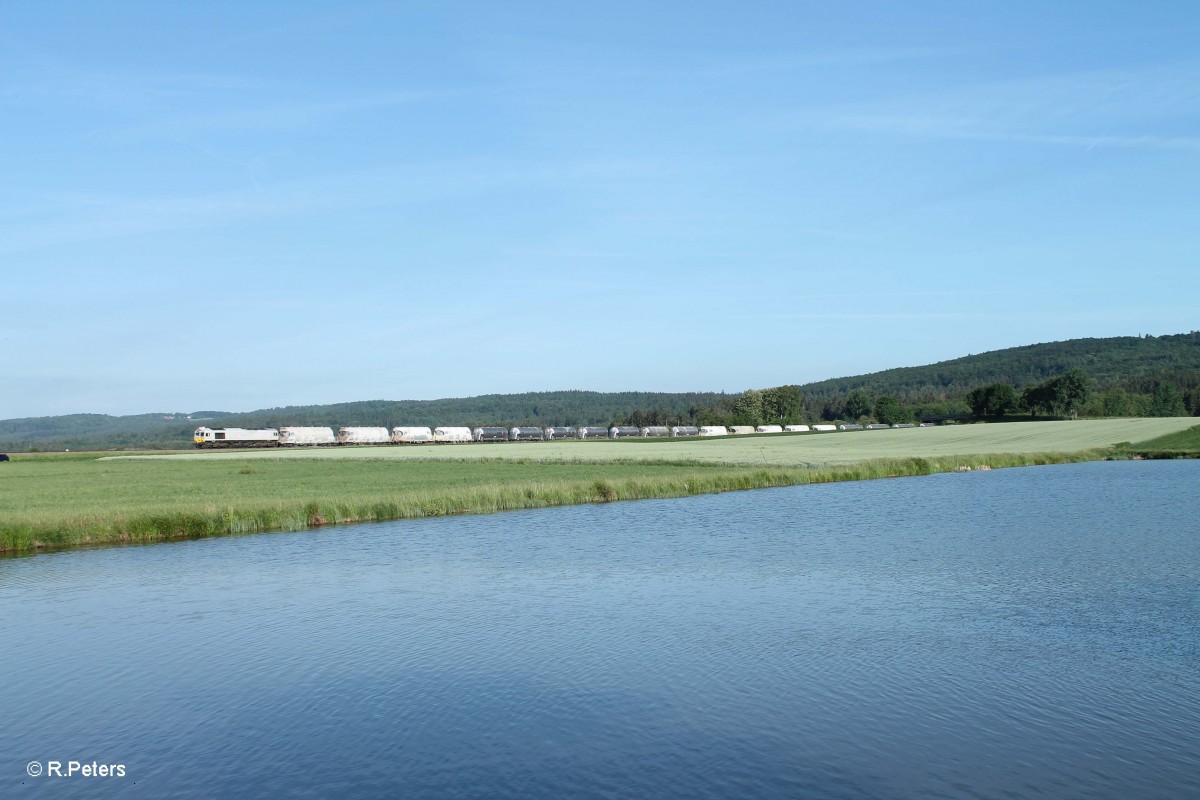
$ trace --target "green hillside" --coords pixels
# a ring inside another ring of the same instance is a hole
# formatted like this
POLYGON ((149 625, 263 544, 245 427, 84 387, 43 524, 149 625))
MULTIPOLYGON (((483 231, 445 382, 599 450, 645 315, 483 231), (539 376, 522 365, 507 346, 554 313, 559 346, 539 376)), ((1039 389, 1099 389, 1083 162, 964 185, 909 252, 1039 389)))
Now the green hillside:
POLYGON ((1154 416, 1162 406, 1174 409, 1165 415, 1200 414, 1200 331, 1177 335, 1080 339, 1009 348, 922 366, 906 367, 745 394, 557 391, 422 401, 366 401, 329 405, 276 408, 240 413, 209 411, 186 414, 147 414, 117 417, 92 414, 0 420, 0 451, 189 447, 191 433, 197 425, 251 427, 369 425, 496 425, 671 424, 716 424, 851 419, 878 414, 877 399, 895 397, 909 419, 968 418, 967 395, 974 389, 1004 382, 1020 392, 1075 369, 1083 369, 1093 383, 1089 400, 1078 412, 1083 416, 1154 416), (1159 399, 1154 396, 1166 387, 1171 389, 1159 399))
POLYGON ((800 387, 806 398, 826 400, 860 389, 875 395, 894 395, 905 401, 915 402, 964 396, 973 388, 1001 382, 1010 383, 1019 389, 1037 384, 1075 368, 1082 368, 1095 380, 1100 390, 1118 387, 1130 392, 1151 393, 1160 381, 1167 380, 1182 390, 1200 387, 1200 331, 1156 337, 1086 338, 1003 349, 923 366, 897 368, 869 374, 838 378, 806 384, 800 387))

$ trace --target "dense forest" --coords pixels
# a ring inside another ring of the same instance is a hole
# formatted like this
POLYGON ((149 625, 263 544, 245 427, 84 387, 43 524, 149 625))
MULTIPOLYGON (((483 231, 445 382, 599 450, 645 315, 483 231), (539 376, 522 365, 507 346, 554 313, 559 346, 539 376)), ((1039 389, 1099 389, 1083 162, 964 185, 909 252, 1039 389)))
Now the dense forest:
POLYGON ((95 449, 176 448, 189 445, 195 426, 278 427, 286 425, 459 425, 758 424, 810 423, 820 421, 955 421, 1073 417, 1200 415, 1200 331, 1175 335, 1072 340, 1005 349, 918 367, 909 367, 806 384, 746 390, 740 394, 558 391, 423 401, 368 401, 329 405, 276 408, 244 413, 210 411, 113 417, 93 414, 0 420, 0 451, 95 449))
POLYGON ((756 390, 725 397, 712 406, 699 409, 685 421, 694 424, 776 424, 827 421, 880 422, 884 423, 1087 417, 1200 415, 1200 331, 1181 335, 1084 339, 1011 348, 918 367, 901 368, 795 386, 756 390), (784 395, 789 398, 785 409, 775 400, 784 395))

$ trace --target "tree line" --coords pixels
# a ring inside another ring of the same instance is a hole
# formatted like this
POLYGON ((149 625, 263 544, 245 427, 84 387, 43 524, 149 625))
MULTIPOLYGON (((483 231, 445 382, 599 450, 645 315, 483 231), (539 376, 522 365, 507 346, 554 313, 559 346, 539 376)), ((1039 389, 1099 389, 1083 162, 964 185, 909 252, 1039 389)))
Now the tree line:
POLYGON ((1119 385, 1098 391, 1096 379, 1083 369, 1075 368, 1022 389, 1004 381, 974 388, 957 398, 947 397, 922 401, 907 401, 895 394, 873 394, 862 387, 825 400, 806 396, 801 386, 793 385, 748 390, 740 394, 725 396, 714 404, 692 406, 684 412, 671 413, 663 408, 638 409, 615 420, 619 425, 733 425, 808 424, 820 422, 876 422, 886 424, 980 420, 1098 417, 1200 416, 1200 386, 1181 390, 1169 381, 1158 381, 1149 393, 1130 392, 1119 385))
POLYGON ((975 419, 997 419, 1021 414, 1063 417, 1155 417, 1200 416, 1200 386, 1182 390, 1169 381, 1158 381, 1151 392, 1131 392, 1120 386, 1113 386, 1104 391, 1097 391, 1095 380, 1083 369, 1074 369, 1019 392, 1011 384, 999 383, 977 388, 968 393, 967 402, 975 419))

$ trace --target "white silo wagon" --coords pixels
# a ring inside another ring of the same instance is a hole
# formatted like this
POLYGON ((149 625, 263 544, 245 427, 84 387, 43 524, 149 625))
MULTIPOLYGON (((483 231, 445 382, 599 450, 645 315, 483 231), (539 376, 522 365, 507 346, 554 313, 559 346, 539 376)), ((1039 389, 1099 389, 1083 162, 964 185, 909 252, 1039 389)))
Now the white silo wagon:
POLYGON ((701 426, 699 430, 699 436, 704 437, 721 436, 725 436, 729 434, 728 429, 724 426, 701 426))
POLYGON ((784 432, 809 432, 811 428, 807 425, 784 425, 784 432))
POLYGON ((641 428, 641 436, 646 437, 666 437, 671 435, 671 429, 666 426, 645 426, 641 428))
POLYGON ((513 441, 540 441, 544 439, 545 435, 541 427, 524 427, 518 426, 512 428, 509 432, 509 438, 513 441))
POLYGON ((744 426, 738 425, 738 426, 729 426, 729 433, 733 435, 746 435, 755 433, 755 429, 754 426, 744 426))
POLYGON ((583 439, 605 439, 609 438, 609 428, 606 426, 584 426, 578 428, 578 438, 583 439))
POLYGON ((678 437, 699 436, 699 428, 695 426, 673 426, 670 430, 670 435, 673 437, 678 437))
POLYGON ((783 428, 779 425, 760 425, 755 428, 757 433, 783 433, 783 428))
POLYGON ((609 431, 609 437, 613 439, 637 437, 641 435, 641 429, 637 427, 627 426, 612 426, 609 431))
POLYGON ((289 426, 280 429, 279 444, 286 446, 318 446, 333 445, 338 443, 331 427, 305 427, 289 426))
POLYGON ((812 426, 813 431, 824 432, 829 432, 837 430, 837 426, 830 424, 816 424, 812 426))
POLYGON ((339 444, 391 444, 391 434, 386 427, 347 426, 340 428, 337 439, 339 444))
POLYGON ((429 427, 419 427, 397 426, 392 428, 391 442, 399 444, 401 443, 408 444, 428 443, 433 441, 434 437, 433 433, 429 427))
POLYGON ((470 428, 464 427, 436 427, 433 432, 433 439, 435 443, 467 443, 473 440, 472 432, 470 428))

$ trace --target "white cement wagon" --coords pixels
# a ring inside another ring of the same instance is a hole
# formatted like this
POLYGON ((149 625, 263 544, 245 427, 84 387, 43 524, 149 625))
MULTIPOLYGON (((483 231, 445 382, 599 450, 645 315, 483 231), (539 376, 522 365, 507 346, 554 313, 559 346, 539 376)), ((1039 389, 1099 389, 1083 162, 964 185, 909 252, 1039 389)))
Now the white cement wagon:
POLYGON ((699 436, 699 428, 695 426, 673 426, 671 429, 671 437, 699 436))
POLYGON ((578 428, 578 439, 605 439, 609 438, 609 428, 606 426, 583 426, 578 428))
POLYGON ((784 425, 784 432, 809 432, 811 428, 807 425, 784 425))
POLYGON ((614 426, 608 430, 611 439, 637 437, 641 435, 641 429, 637 427, 627 426, 614 426))
POLYGON ((280 435, 277 429, 245 429, 237 428, 213 429, 201 426, 194 433, 194 444, 198 448, 276 446, 279 442, 280 435))
POLYGON ((863 430, 863 425, 856 423, 849 423, 847 424, 842 424, 837 426, 837 430, 844 431, 859 430, 863 430))
POLYGON ((755 428, 757 433, 783 433, 783 428, 779 425, 760 425, 755 428))
POLYGON ((338 443, 331 427, 305 427, 289 426, 280 429, 279 438, 279 443, 284 446, 320 446, 333 445, 338 443))
POLYGON ((433 439, 435 443, 467 443, 473 440, 472 432, 470 428, 464 427, 436 427, 433 432, 433 439))
POLYGON ((391 432, 385 427, 346 426, 340 428, 337 438, 339 444, 391 444, 391 432))
POLYGON ((812 430, 820 432, 829 432, 837 430, 837 426, 830 424, 817 424, 812 426, 812 430))
POLYGON ((434 441, 433 431, 428 427, 419 427, 397 426, 392 428, 391 442, 396 443, 412 444, 427 443, 434 441))
POLYGON ((643 437, 666 437, 671 435, 671 429, 666 426, 645 426, 641 428, 640 435, 643 437))
POLYGON ((728 429, 724 426, 701 426, 699 430, 699 436, 704 437, 721 436, 725 436, 729 434, 728 429))
POLYGON ((754 426, 730 426, 729 429, 730 434, 735 435, 746 435, 755 433, 755 429, 754 426))

